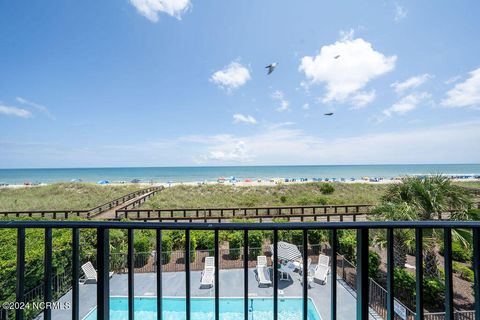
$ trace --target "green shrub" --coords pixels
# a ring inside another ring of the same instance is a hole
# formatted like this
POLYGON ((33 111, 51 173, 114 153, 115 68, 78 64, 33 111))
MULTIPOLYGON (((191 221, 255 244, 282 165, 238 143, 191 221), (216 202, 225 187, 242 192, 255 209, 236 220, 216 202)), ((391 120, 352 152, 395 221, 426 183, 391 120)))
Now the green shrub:
POLYGON ((172 230, 168 232, 169 235, 172 240, 173 248, 173 250, 183 250, 184 248, 184 241, 181 240, 185 237, 184 236, 185 232, 181 230, 172 230))
MULTIPOLYGON (((424 300, 426 308, 433 311, 443 310, 444 306, 444 291, 445 289, 443 281, 437 278, 424 278, 424 300)), ((395 268, 394 274, 395 294, 400 300, 407 302, 413 302, 415 297, 416 285, 415 276, 404 269, 399 268, 395 268)))
POLYGON ((197 245, 196 249, 199 250, 214 250, 215 243, 214 232, 210 231, 193 231, 192 234, 196 239, 197 245))
POLYGON ((480 220, 480 209, 471 209, 468 211, 468 215, 471 220, 475 220, 476 221, 480 220))
POLYGON ((424 278, 424 300, 427 307, 434 310, 443 310, 444 306, 444 293, 445 289, 444 282, 437 278, 424 278))
MULTIPOLYGON (((472 251, 470 248, 466 248, 463 246, 457 241, 453 241, 452 244, 452 259, 456 261, 465 262, 470 262, 472 258, 472 251)), ((444 255, 445 248, 444 247, 443 242, 442 244, 439 251, 440 255, 444 255)))
POLYGON ((328 183, 324 183, 320 185, 320 190, 322 194, 331 194, 335 191, 335 187, 332 184, 328 183))
POLYGON ((322 242, 328 241, 328 231, 326 230, 322 230, 316 229, 314 230, 309 230, 308 233, 308 241, 309 243, 312 247, 313 251, 315 254, 319 254, 321 243, 322 242))
POLYGON ((327 199, 324 197, 320 196, 315 198, 314 204, 321 205, 326 205, 327 203, 327 199))
MULTIPOLYGON (((248 235, 248 241, 250 250, 249 254, 255 257, 262 254, 264 239, 264 235, 262 231, 256 230, 254 231, 250 231, 248 235)), ((242 243, 243 245, 243 240, 242 243)))
POLYGON ((372 279, 377 279, 379 268, 381 263, 381 259, 379 254, 373 251, 369 251, 369 263, 368 267, 369 277, 374 278, 372 279))
POLYGON ((308 197, 304 196, 303 197, 299 197, 296 202, 297 205, 305 206, 307 205, 311 205, 313 201, 308 197))
POLYGON ((461 278, 470 282, 473 282, 474 280, 474 271, 470 268, 459 263, 454 261, 453 264, 453 272, 459 275, 460 277, 461 278))
POLYGON ((281 203, 286 203, 287 201, 287 196, 282 195, 281 197, 280 195, 280 199, 281 203))
POLYGON ((234 260, 239 259, 240 257, 240 250, 243 246, 243 233, 239 231, 235 231, 230 234, 228 239, 230 251, 229 252, 229 257, 234 260))
POLYGON ((346 259, 350 261, 350 262, 354 262, 356 261, 355 257, 356 237, 356 232, 353 230, 339 230, 338 233, 338 247, 340 254, 344 255, 346 259))
POLYGON ((168 264, 170 261, 173 248, 173 244, 172 239, 167 233, 166 235, 162 235, 162 264, 168 264))

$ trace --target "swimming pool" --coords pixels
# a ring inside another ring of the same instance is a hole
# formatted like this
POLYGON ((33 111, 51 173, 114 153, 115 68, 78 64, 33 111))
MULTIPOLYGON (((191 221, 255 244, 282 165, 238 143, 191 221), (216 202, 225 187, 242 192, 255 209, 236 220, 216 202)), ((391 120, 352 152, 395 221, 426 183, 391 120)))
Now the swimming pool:
MULTIPOLYGON (((278 303, 278 320, 297 320, 302 318, 302 298, 279 298, 278 303)), ((256 320, 269 320, 273 319, 273 298, 249 298, 248 303, 249 303, 250 313, 249 319, 256 320)), ((214 298, 191 298, 191 320, 214 320, 214 298)), ((243 298, 220 298, 220 320, 243 320, 243 298)), ((156 306, 156 297, 136 297, 134 302, 135 314, 135 318, 145 320, 156 320, 157 309, 156 306)), ((185 298, 163 298, 163 320, 174 320, 185 319, 185 298)), ((113 320, 121 320, 128 319, 128 297, 110 297, 110 318, 113 320)), ((308 303, 308 320, 322 320, 313 301, 309 298, 308 303)), ((92 320, 97 319, 95 307, 83 320, 92 320)))

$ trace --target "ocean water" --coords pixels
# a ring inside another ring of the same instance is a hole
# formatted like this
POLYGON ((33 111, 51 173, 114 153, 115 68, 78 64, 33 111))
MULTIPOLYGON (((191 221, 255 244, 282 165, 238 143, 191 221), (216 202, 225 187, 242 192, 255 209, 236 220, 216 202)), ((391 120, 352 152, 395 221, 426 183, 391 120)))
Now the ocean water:
POLYGON ((134 179, 139 179, 145 182, 168 182, 215 181, 220 177, 235 177, 239 180, 250 179, 291 178, 338 178, 354 178, 358 179, 365 176, 389 179, 395 177, 406 175, 437 174, 460 175, 480 175, 480 164, 422 164, 420 165, 322 165, 300 166, 236 166, 182 167, 139 167, 117 168, 76 168, 22 169, 0 169, 0 183, 19 184, 26 182, 39 182, 43 183, 66 182, 76 179, 89 182, 96 182, 100 180, 107 180, 111 182, 122 181, 130 181, 134 179))
MULTIPOLYGON (((243 311, 244 303, 243 298, 220 298, 219 302, 220 320, 244 320, 244 315, 243 311)), ((278 308, 278 320, 297 320, 302 318, 302 298, 287 298, 283 299, 279 299, 278 308)), ((260 320, 269 320, 273 319, 273 298, 251 298, 248 300, 251 319, 260 320)), ((191 298, 191 320, 212 320, 215 318, 214 313, 214 299, 210 298, 191 298)), ((164 309, 162 315, 164 320, 180 320, 185 319, 185 298, 163 298, 162 304, 164 309)), ((134 302, 135 319, 152 320, 157 319, 156 298, 149 297, 143 298, 135 297, 134 302)), ((128 298, 124 297, 110 297, 110 319, 115 320, 128 320, 128 298)), ((308 299, 308 320, 322 320, 312 300, 308 299)), ((95 309, 83 319, 86 320, 93 320, 97 319, 95 309)))

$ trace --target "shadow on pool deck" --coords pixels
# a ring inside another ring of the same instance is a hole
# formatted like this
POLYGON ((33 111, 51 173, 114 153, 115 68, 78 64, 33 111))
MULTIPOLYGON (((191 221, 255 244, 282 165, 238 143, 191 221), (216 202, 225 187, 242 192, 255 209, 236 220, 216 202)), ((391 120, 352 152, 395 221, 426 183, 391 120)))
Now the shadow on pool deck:
MULTIPOLYGON (((220 297, 243 297, 243 269, 231 269, 229 270, 221 270, 219 274, 220 280, 220 297)), ((356 314, 356 301, 353 293, 343 285, 342 280, 337 280, 337 319, 354 319, 356 314)), ((313 284, 312 288, 308 291, 315 304, 323 319, 330 319, 330 305, 331 275, 329 275, 327 285, 313 284)), ((180 297, 185 296, 185 272, 163 272, 163 296, 180 297)), ((135 275, 135 296, 156 296, 156 273, 140 273, 135 275)), ((96 305, 96 284, 81 284, 80 289, 80 316, 82 320, 96 305)), ((283 290, 286 297, 302 297, 302 287, 299 274, 294 274, 294 279, 290 281, 279 281, 279 289, 283 290)), ((126 274, 113 275, 110 281, 110 296, 127 296, 128 286, 128 279, 126 274)), ((255 276, 254 269, 249 269, 249 296, 268 297, 273 297, 273 288, 259 288, 255 276)), ((191 297, 214 297, 214 289, 199 289, 201 271, 191 272, 191 297)), ((71 310, 52 310, 52 318, 60 320, 71 319, 71 310)), ((71 301, 71 290, 59 300, 63 302, 71 301)), ((42 315, 36 319, 43 319, 42 315)))

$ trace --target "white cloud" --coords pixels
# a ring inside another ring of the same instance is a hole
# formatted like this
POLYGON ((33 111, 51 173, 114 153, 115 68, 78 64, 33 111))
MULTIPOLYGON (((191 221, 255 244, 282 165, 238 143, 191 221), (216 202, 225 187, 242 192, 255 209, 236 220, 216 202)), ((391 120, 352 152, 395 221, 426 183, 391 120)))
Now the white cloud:
POLYGON ((232 147, 231 143, 228 143, 219 149, 211 150, 207 156, 202 157, 204 160, 218 162, 227 162, 231 163, 240 162, 246 162, 249 160, 249 156, 247 154, 245 142, 240 140, 232 143, 236 144, 232 147))
POLYGON ((160 13, 165 13, 176 18, 180 20, 182 16, 191 6, 190 0, 130 0, 130 2, 137 10, 140 14, 144 16, 149 20, 153 22, 157 22, 159 18, 158 15, 160 13))
POLYGON ((351 103, 354 109, 360 109, 366 106, 375 100, 376 96, 376 94, 375 90, 370 90, 372 91, 364 92, 360 92, 351 97, 351 103))
POLYGON ((251 79, 250 73, 248 69, 239 63, 233 60, 229 65, 225 67, 221 70, 217 71, 211 76, 210 81, 218 85, 219 87, 227 89, 229 91, 240 87, 244 85, 247 81, 251 79))
POLYGON ((397 102, 390 107, 391 108, 386 109, 382 112, 385 117, 391 117, 395 115, 403 115, 413 110, 421 103, 430 100, 431 96, 428 92, 423 92, 421 93, 414 93, 406 96, 402 98, 397 102))
POLYGON ((302 107, 303 110, 309 110, 310 108, 310 104, 309 103, 305 103, 302 107))
POLYGON ((289 108, 290 103, 287 99, 286 100, 283 92, 279 90, 275 90, 271 95, 271 98, 279 102, 279 107, 275 109, 277 110, 275 111, 282 112, 290 109, 289 108))
POLYGON ((214 159, 214 163, 220 161, 227 163, 236 161, 240 158, 251 163, 260 165, 305 164, 370 164, 383 163, 387 164, 400 163, 468 163, 480 161, 480 152, 477 139, 480 134, 480 120, 429 127, 423 126, 418 130, 390 131, 383 133, 348 136, 330 139, 311 135, 302 130, 282 127, 267 128, 258 134, 243 136, 229 136, 221 141, 213 140, 207 136, 198 139, 204 139, 206 145, 204 150, 197 150, 202 154, 208 154, 198 161, 209 164, 214 159), (245 158, 232 151, 241 142, 245 152, 245 158), (451 152, 451 146, 455 146, 456 152, 451 152))
POLYGON ((411 77, 406 80, 402 82, 396 82, 391 84, 391 86, 396 92, 400 94, 407 90, 412 89, 418 87, 430 79, 434 77, 433 76, 427 73, 420 75, 411 77))
POLYGON ((448 79, 443 82, 448 85, 449 84, 454 83, 461 79, 461 76, 455 76, 451 77, 448 79))
POLYGON ((346 100, 359 90, 366 86, 368 82, 382 75, 391 71, 395 68, 396 56, 387 56, 373 49, 372 44, 360 38, 354 39, 352 31, 343 34, 341 39, 333 44, 324 46, 320 49, 320 53, 314 56, 304 56, 301 60, 299 71, 303 72, 310 84, 320 84, 324 83, 326 86, 326 93, 322 100, 324 103, 328 102, 337 101, 342 102, 346 100))
POLYGON ((394 19, 397 23, 398 22, 402 20, 407 17, 408 12, 406 9, 401 6, 397 4, 395 6, 395 15, 394 19))
POLYGON ((23 118, 28 118, 32 116, 31 112, 27 110, 15 107, 8 106, 0 104, 0 114, 8 115, 11 116, 15 116, 23 118))
POLYGON ((21 97, 17 97, 16 100, 21 104, 30 106, 40 111, 52 119, 56 119, 55 118, 50 112, 46 106, 33 102, 21 97))
POLYGON ((453 89, 449 90, 447 93, 447 98, 442 101, 441 104, 446 107, 480 107, 480 68, 479 68, 470 72, 470 76, 468 79, 461 83, 456 84, 453 89))
POLYGON ((234 123, 242 123, 251 124, 255 124, 257 123, 256 119, 252 116, 248 115, 236 114, 233 115, 234 123))

